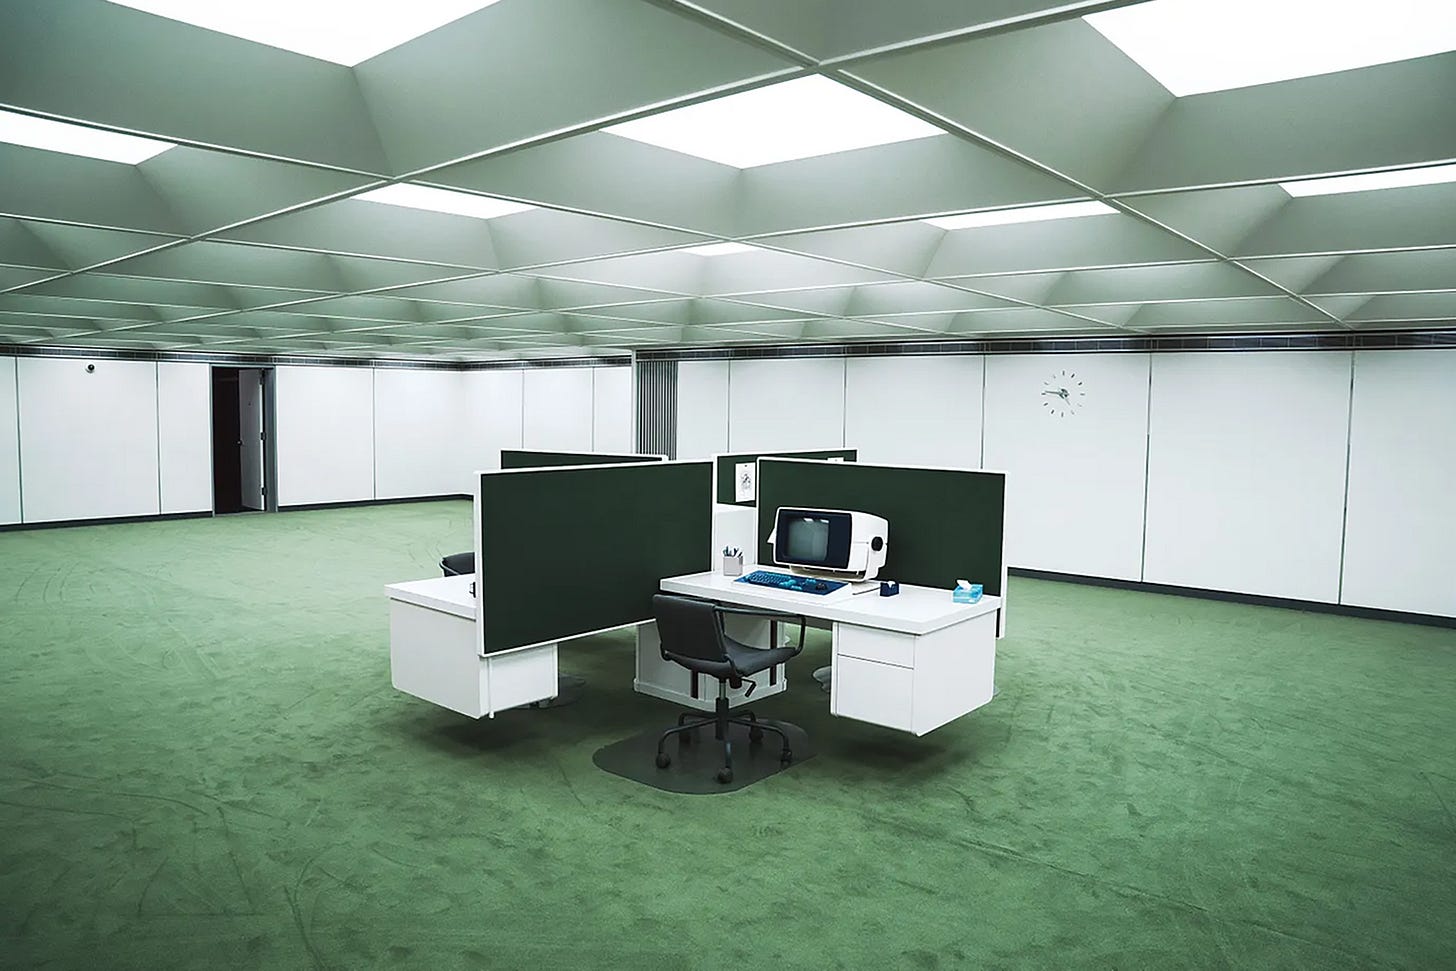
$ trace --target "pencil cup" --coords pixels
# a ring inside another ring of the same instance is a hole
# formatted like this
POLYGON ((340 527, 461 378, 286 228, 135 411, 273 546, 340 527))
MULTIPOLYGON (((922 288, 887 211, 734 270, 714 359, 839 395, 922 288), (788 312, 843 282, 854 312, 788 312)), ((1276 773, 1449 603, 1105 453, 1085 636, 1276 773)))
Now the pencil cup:
POLYGON ((723 574, 726 576, 740 576, 743 571, 743 555, 740 553, 736 555, 724 555, 723 560, 723 574))

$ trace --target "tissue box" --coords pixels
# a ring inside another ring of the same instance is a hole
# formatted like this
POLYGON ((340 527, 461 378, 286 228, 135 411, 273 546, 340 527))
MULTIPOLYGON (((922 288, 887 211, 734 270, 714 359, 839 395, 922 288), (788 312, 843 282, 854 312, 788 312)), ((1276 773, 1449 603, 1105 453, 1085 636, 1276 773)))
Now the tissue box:
POLYGON ((957 603, 977 603, 983 597, 983 584, 972 584, 961 582, 953 590, 953 601, 957 603))

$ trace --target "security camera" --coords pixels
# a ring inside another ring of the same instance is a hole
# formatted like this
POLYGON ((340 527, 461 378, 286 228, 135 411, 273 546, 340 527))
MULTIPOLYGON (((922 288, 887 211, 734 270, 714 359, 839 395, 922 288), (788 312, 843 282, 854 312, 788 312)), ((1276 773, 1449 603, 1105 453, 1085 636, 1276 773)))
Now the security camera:
POLYGON ((95 364, 87 364, 86 369, 86 373, 94 373, 95 369, 95 364))

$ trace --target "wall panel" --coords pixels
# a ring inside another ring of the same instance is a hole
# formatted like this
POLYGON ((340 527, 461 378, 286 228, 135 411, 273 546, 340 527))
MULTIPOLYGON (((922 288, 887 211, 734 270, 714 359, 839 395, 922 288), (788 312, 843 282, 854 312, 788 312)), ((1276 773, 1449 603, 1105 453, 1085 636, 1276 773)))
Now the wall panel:
POLYGON ((977 356, 857 358, 846 361, 844 444, 858 449, 860 461, 872 463, 945 466, 973 469, 981 466, 983 357, 977 356))
POLYGON ((527 368, 523 375, 524 389, 523 447, 544 450, 591 451, 593 431, 593 394, 592 369, 583 367, 527 368))
POLYGON ((291 505, 374 499, 374 371, 369 368, 285 366, 276 369, 277 452, 279 504, 291 505))
POLYGON ((1136 580, 1141 577, 1149 365, 1149 354, 991 356, 987 359, 985 406, 985 467, 1007 472, 1007 559, 1011 566, 1091 576, 1136 580), (1053 413, 1047 403, 1060 399, 1044 392, 1058 390, 1065 382, 1085 393, 1073 411, 1063 416, 1053 413))
POLYGON ((16 362, 14 358, 0 358, 0 525, 20 523, 20 459, 18 427, 16 372, 16 362))
POLYGON ((499 453, 502 448, 522 448, 523 396, 523 370, 483 370, 464 372, 464 399, 461 424, 463 446, 460 465, 457 471, 457 491, 467 495, 473 494, 474 472, 500 468, 499 453))
POLYGON ((374 374, 374 467, 375 497, 381 499, 462 493, 457 445, 464 402, 463 372, 417 369, 377 368, 374 374))
POLYGON ((1153 356, 1144 580, 1153 582, 1335 603, 1339 587, 1351 358, 1348 352, 1257 352, 1241 354, 1161 354, 1153 356))
POLYGON ((678 363, 677 434, 677 458, 682 459, 706 458, 714 454, 728 451, 729 429, 729 396, 730 362, 726 360, 684 361, 678 363))
POLYGON ((213 507, 211 402, 211 367, 200 363, 158 362, 157 367, 158 440, 161 513, 167 514, 210 511, 213 507))
POLYGON ((29 523, 96 518, 153 515, 159 514, 157 374, 156 363, 76 358, 20 358, 17 363, 21 464, 24 521, 29 523))
POLYGON ((759 451, 830 448, 844 445, 844 401, 845 361, 839 358, 809 358, 805 359, 739 360, 731 361, 729 405, 729 451, 759 451))
POLYGON ((1456 540, 1456 375, 1456 350, 1362 351, 1355 355, 1342 603, 1456 617, 1456 572, 1451 563, 1456 540))
POLYGON ((636 451, 633 431, 632 371, 631 367, 592 367, 593 385, 593 428, 592 451, 629 453, 636 451))

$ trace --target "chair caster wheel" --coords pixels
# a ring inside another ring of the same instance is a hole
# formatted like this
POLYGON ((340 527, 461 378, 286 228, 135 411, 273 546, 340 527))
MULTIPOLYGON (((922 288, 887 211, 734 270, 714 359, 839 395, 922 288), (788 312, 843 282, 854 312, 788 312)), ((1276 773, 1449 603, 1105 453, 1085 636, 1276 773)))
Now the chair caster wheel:
POLYGON ((722 784, 730 784, 733 780, 733 771, 729 768, 724 767, 717 772, 716 779, 722 784))
POLYGON ((785 767, 792 763, 793 759, 793 755, 791 751, 785 749, 780 756, 780 764, 785 767))
POLYGON ((671 757, 665 752, 660 751, 657 755, 656 760, 656 766, 660 769, 666 769, 671 763, 671 757))
POLYGON ((764 734, 762 729, 755 727, 749 731, 749 738, 751 743, 759 743, 763 740, 764 734))

